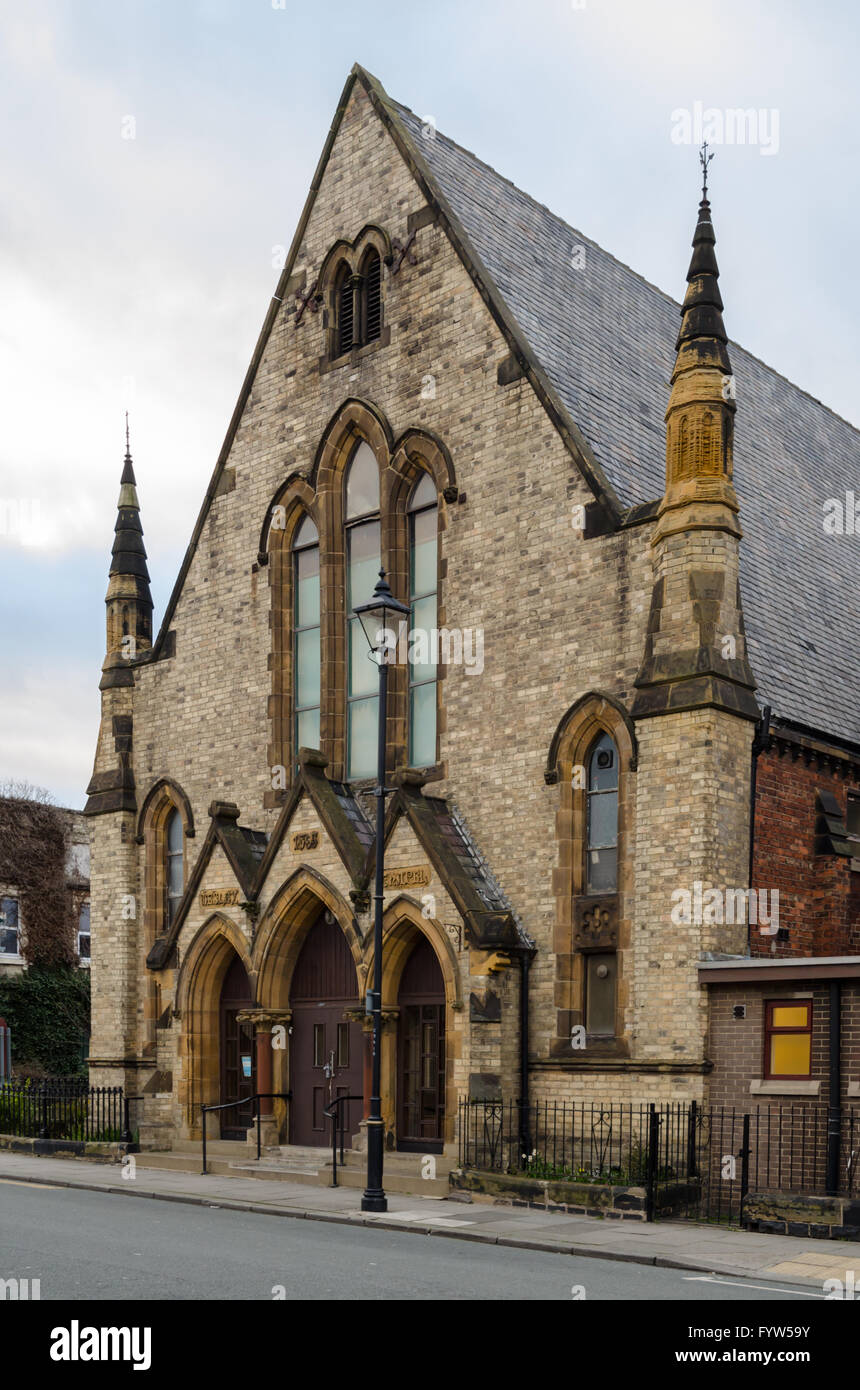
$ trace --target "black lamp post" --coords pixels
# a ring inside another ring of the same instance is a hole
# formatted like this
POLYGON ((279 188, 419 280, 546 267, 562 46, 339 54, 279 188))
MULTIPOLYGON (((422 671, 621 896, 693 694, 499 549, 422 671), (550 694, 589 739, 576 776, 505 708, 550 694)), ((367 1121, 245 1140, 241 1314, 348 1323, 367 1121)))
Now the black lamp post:
POLYGON ((399 622, 409 617, 409 609, 392 595, 384 570, 380 570, 372 600, 355 607, 354 612, 361 624, 370 648, 371 659, 375 660, 379 671, 379 702, 377 784, 374 793, 377 799, 376 825, 375 902, 374 933, 374 982, 366 997, 366 1012, 372 1015, 372 1090, 367 1128, 367 1185, 361 1200, 362 1211, 387 1212, 387 1201, 383 1186, 384 1129, 381 1107, 382 944, 383 928, 384 850, 387 700, 388 667, 392 663, 399 622))

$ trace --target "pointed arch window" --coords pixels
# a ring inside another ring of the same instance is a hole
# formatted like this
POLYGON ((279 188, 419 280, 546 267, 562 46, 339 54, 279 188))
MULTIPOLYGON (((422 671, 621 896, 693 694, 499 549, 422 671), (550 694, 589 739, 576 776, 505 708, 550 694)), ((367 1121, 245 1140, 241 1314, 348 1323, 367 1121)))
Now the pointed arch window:
POLYGON ((587 762, 586 811, 586 892, 591 894, 616 893, 618 886, 618 753, 614 742, 608 733, 603 732, 595 741, 587 762))
POLYGON ((175 807, 168 815, 165 830, 165 924, 168 931, 173 924, 184 890, 184 830, 181 815, 175 807))
POLYGON ((410 643, 409 682, 409 766, 426 767, 436 763, 437 659, 437 591, 438 499, 435 485, 430 475, 424 472, 413 492, 408 506, 409 520, 410 629, 414 635, 410 643))
POLYGON ((306 515, 297 528, 293 542, 294 617, 293 628, 293 679, 294 747, 296 754, 301 747, 318 749, 320 744, 321 669, 320 586, 320 556, 318 531, 312 519, 306 515))
POLYGON ((374 248, 367 253, 362 265, 362 287, 364 331, 362 340, 366 343, 378 339, 381 334, 381 262, 379 254, 374 248))
POLYGON ((335 279, 336 347, 336 355, 341 355, 349 351, 353 346, 355 334, 354 291, 352 272, 348 264, 342 262, 335 279))
POLYGON ((376 769, 378 726, 378 670, 369 657, 367 644, 360 622, 352 613, 356 604, 366 601, 372 595, 381 563, 380 488, 379 468, 375 455, 363 439, 355 449, 347 469, 345 489, 345 513, 347 681, 346 736, 347 780, 357 780, 373 776, 376 769))
POLYGON ((357 270, 345 259, 339 262, 333 280, 333 331, 330 351, 336 359, 359 347, 380 339, 382 335, 382 263, 379 252, 374 246, 367 250, 357 270))

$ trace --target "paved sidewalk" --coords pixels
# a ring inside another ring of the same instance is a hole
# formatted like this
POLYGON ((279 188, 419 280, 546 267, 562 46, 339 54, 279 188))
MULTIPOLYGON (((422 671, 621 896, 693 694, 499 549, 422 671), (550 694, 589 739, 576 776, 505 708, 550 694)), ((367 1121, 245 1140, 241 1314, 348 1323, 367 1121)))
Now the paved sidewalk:
POLYGON ((82 1188, 125 1196, 227 1207, 285 1217, 383 1227, 428 1235, 670 1267, 715 1274, 754 1277, 764 1282, 806 1283, 820 1291, 825 1278, 845 1279, 848 1271, 855 1270, 860 1283, 860 1243, 823 1241, 723 1230, 711 1226, 677 1222, 646 1223, 557 1215, 536 1210, 397 1194, 389 1194, 387 1215, 362 1213, 357 1189, 316 1187, 262 1179, 177 1172, 137 1167, 134 1179, 124 1179, 119 1165, 77 1159, 0 1153, 0 1180, 82 1188))

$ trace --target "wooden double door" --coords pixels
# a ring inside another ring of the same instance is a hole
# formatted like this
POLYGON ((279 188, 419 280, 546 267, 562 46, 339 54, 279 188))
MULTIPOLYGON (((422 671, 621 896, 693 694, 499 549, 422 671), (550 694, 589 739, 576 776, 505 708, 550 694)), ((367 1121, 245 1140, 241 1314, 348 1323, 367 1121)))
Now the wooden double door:
MULTIPOLYGON (((324 914, 310 931, 295 967, 290 999, 292 1013, 291 1068, 290 1143, 305 1146, 328 1146, 331 1141, 331 1122, 323 1112, 338 1096, 362 1097, 363 1057, 363 1036, 359 1021, 345 1017, 346 1011, 358 1009, 357 980, 352 956, 341 927, 330 914, 324 914)), ((360 1098, 342 1106, 346 1136, 356 1133, 364 1110, 360 1098)))
MULTIPOLYGON (((331 1122, 323 1112, 338 1096, 364 1097, 365 1082, 369 1099, 369 1058, 364 1057, 366 1037, 356 1016, 359 1005, 357 979, 352 955, 340 925, 330 914, 323 914, 311 929, 296 964, 291 989, 292 1028, 290 1046, 290 1143, 321 1148, 331 1143, 331 1122)), ((426 937, 419 936, 404 968, 399 989, 395 1088, 396 1092, 398 1148, 405 1151, 441 1152, 444 1139, 446 1079, 444 982, 436 956, 426 937)), ((360 1099, 343 1106, 346 1136, 355 1134, 366 1108, 360 1099)))

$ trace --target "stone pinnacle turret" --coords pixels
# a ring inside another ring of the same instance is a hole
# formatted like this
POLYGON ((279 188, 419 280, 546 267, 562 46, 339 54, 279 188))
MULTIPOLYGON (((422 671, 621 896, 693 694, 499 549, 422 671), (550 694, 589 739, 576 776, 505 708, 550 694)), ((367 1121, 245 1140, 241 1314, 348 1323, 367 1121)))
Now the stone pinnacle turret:
POLYGON ((126 451, 122 473, 106 601, 107 609, 107 650, 105 670, 117 671, 151 646, 153 608, 136 484, 128 438, 128 421, 126 415, 126 451))
POLYGON ((739 582, 739 506, 733 483, 733 443, 735 392, 722 313, 711 211, 705 185, 699 208, 666 418, 666 483, 652 540, 655 579, 643 662, 636 680, 635 718, 715 705, 754 720, 758 717, 754 681, 748 661, 739 582))

